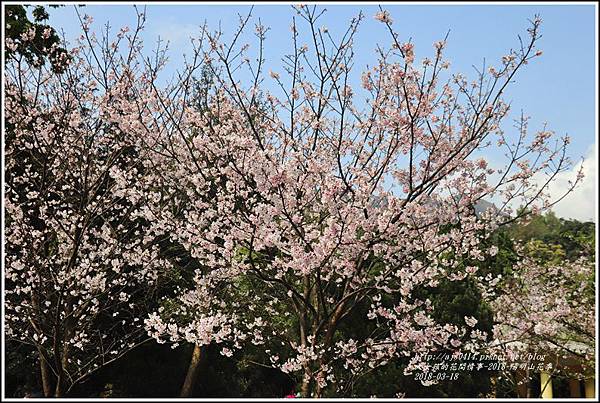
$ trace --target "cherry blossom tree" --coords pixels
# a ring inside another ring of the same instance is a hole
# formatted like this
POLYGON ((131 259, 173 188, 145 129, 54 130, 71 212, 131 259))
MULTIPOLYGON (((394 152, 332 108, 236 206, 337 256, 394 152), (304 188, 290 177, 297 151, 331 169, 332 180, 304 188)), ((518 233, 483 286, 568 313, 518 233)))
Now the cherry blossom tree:
MULTIPOLYGON (((6 139, 5 195, 6 239, 4 308, 7 339, 29 344, 38 352, 43 386, 45 396, 62 397, 100 368, 112 362, 147 339, 143 325, 161 274, 170 267, 170 262, 159 255, 159 245, 147 230, 149 223, 141 208, 150 195, 146 189, 139 186, 147 168, 136 128, 123 128, 121 117, 141 101, 134 89, 136 80, 143 80, 139 59, 141 44, 138 37, 144 22, 143 13, 138 13, 138 27, 130 33, 126 27, 112 38, 106 35, 100 40, 90 30, 91 18, 86 16, 82 20, 83 31, 77 45, 59 56, 52 67, 30 60, 19 52, 11 53, 7 62, 5 81, 6 139)), ((32 26, 20 39, 7 41, 6 47, 35 46, 31 41, 49 32, 36 33, 32 26)))
POLYGON ((199 263, 192 286, 181 290, 145 321, 148 333, 161 342, 189 342, 198 346, 222 342, 222 354, 229 356, 249 342, 264 349, 264 364, 302 377, 301 396, 321 396, 329 390, 345 395, 357 377, 400 356, 409 359, 406 374, 429 368, 421 353, 443 349, 457 351, 478 349, 488 338, 468 317, 463 327, 434 321, 431 301, 418 295, 435 288, 442 277, 458 281, 477 272, 476 263, 497 252, 482 242, 498 227, 523 217, 511 209, 519 205, 537 212, 553 205, 546 189, 556 175, 571 166, 566 154, 567 137, 559 138, 545 128, 531 135, 525 116, 517 121, 516 133, 506 133, 502 124, 511 109, 501 98, 519 70, 542 54, 536 47, 541 21, 535 17, 525 38, 495 66, 479 73, 473 82, 460 74, 449 74, 450 65, 443 56, 446 40, 434 43, 432 57, 417 61, 413 43, 403 42, 389 13, 382 10, 375 17, 389 34, 391 44, 386 48, 378 46, 374 65, 360 76, 361 86, 353 84, 353 45, 363 14, 353 19, 339 40, 320 24, 323 12, 316 7, 298 6, 291 27, 291 53, 283 58, 283 71, 266 71, 264 51, 268 28, 255 24, 256 49, 240 41, 250 24, 251 14, 242 18, 233 40, 226 42, 223 33, 203 29, 183 72, 163 90, 146 81, 144 113, 134 108, 122 119, 144 135, 148 150, 154 150, 145 184, 161 188, 144 209, 157 236, 165 236, 185 249, 199 263), (202 67, 211 72, 213 86, 203 110, 190 106, 194 77, 202 67), (365 307, 363 335, 354 339, 341 330, 345 319, 361 307, 365 307), (493 150, 505 150, 505 166, 492 166, 481 156, 493 150), (497 207, 478 213, 475 208, 481 200, 493 200, 497 207), (308 32, 305 44, 299 31, 303 26, 308 32))
MULTIPOLYGON (((377 46, 374 66, 355 77, 353 43, 364 15, 356 16, 338 40, 321 23, 324 10, 299 5, 291 25, 291 53, 283 59, 283 71, 266 71, 265 50, 268 28, 255 24, 256 48, 241 43, 252 16, 242 17, 231 41, 204 26, 183 69, 168 83, 160 86, 158 78, 167 60, 160 42, 152 58, 143 55, 140 37, 145 15, 139 13, 136 30, 123 29, 111 40, 108 26, 100 39, 91 29, 91 17, 83 16, 80 43, 66 53, 56 52, 60 68, 52 70, 15 52, 8 55, 6 82, 6 270, 5 315, 8 338, 32 345, 38 351, 45 396, 63 396, 98 369, 122 356, 149 336, 163 343, 218 344, 226 357, 250 343, 262 351, 262 364, 301 377, 301 395, 319 397, 329 393, 348 394, 357 378, 398 358, 407 359, 406 374, 429 369, 422 352, 474 350, 486 345, 487 337, 470 317, 460 326, 435 320, 427 291, 435 290, 441 279, 460 281, 477 273, 477 263, 496 253, 485 241, 497 227, 520 219, 526 211, 539 211, 553 206, 546 189, 556 175, 571 167, 566 152, 568 137, 558 138, 545 128, 531 135, 525 116, 517 121, 516 133, 506 133, 502 124, 511 109, 501 98, 519 70, 542 53, 536 47, 541 20, 533 19, 527 36, 495 66, 478 73, 474 81, 453 73, 444 57, 445 39, 434 44, 432 57, 417 61, 413 43, 403 42, 388 12, 381 10, 375 17, 391 38, 388 47, 377 46), (162 298, 156 290, 177 265, 194 272, 162 298), (482 156, 492 150, 505 150, 505 165, 492 167, 482 156), (361 315, 365 328, 350 333, 343 328, 349 316, 361 315), (198 95, 195 78, 204 73, 208 83, 198 95), (493 201, 497 207, 477 211, 482 200, 493 201)), ((14 51, 40 35, 30 31, 4 45, 14 51)))
MULTIPOLYGON (((494 339, 490 349, 517 362, 522 362, 532 353, 554 361, 545 370, 555 376, 566 371, 565 367, 559 365, 561 360, 575 357, 581 365, 580 377, 594 369, 595 337, 595 295, 594 291, 595 275, 595 259, 589 259, 593 254, 593 250, 573 261, 566 260, 560 250, 552 250, 539 242, 531 241, 519 250, 525 256, 513 269, 513 274, 504 279, 503 283, 489 299, 495 315, 494 339)), ((515 382, 528 383, 534 373, 529 372, 515 382)), ((503 375, 510 380, 516 375, 507 367, 503 375)))

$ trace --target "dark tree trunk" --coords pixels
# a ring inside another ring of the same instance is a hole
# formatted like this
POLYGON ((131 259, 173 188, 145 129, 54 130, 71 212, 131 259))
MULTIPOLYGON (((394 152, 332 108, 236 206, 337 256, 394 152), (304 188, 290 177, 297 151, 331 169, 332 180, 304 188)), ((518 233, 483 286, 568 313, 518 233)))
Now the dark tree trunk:
POLYGON ((311 397, 310 394, 310 379, 307 377, 306 376, 303 380, 301 388, 301 397, 303 398, 307 398, 311 397))
MULTIPOLYGON (((73 324, 69 318, 64 321, 64 336, 63 338, 61 358, 59 363, 58 374, 54 397, 64 397, 67 377, 66 379, 65 373, 68 369, 70 354, 70 349, 69 342, 72 337, 74 330, 73 324)), ((67 301, 67 309, 64 310, 68 316, 71 312, 70 303, 71 302, 67 301)))
POLYGON ((42 384, 43 389, 44 397, 52 397, 52 375, 47 362, 44 356, 40 352, 39 356, 40 362, 40 368, 42 384))
POLYGON ((186 377, 180 392, 180 397, 191 397, 193 392, 194 382, 196 378, 198 372, 199 366, 201 359, 202 347, 198 345, 195 345, 187 372, 186 377))

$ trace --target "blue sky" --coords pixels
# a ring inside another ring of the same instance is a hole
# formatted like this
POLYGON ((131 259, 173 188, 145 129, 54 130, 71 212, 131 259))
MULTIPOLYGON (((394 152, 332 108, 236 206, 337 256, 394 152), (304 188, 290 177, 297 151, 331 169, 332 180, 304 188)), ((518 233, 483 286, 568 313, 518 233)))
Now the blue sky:
MULTIPOLYGON (((394 25, 404 41, 411 37, 415 45, 417 59, 431 55, 433 42, 441 39, 450 30, 446 54, 451 63, 451 72, 463 72, 469 77, 476 77, 472 65, 481 66, 483 60, 494 63, 512 47, 518 47, 517 35, 527 36, 528 20, 538 13, 543 20, 542 35, 538 46, 545 53, 523 70, 504 97, 511 102, 514 118, 522 108, 531 117, 530 130, 539 130, 543 122, 559 134, 568 134, 573 138, 569 153, 576 160, 584 156, 594 168, 590 173, 595 175, 595 100, 596 78, 595 9, 593 5, 515 5, 507 3, 503 5, 384 5, 394 19, 394 25)), ((231 37, 237 25, 238 13, 247 14, 250 9, 250 5, 147 5, 147 20, 144 38, 149 48, 159 36, 170 41, 171 72, 182 63, 182 54, 189 50, 189 36, 197 33, 199 25, 206 21, 212 29, 220 24, 227 38, 231 37)), ((329 4, 320 6, 328 10, 320 21, 334 36, 347 28, 349 20, 362 10, 366 17, 355 40, 356 66, 356 79, 364 66, 373 61, 375 44, 389 45, 384 25, 372 19, 378 8, 373 4, 357 4, 337 5, 329 4)), ((291 43, 290 22, 295 13, 289 5, 259 5, 254 6, 253 18, 270 27, 266 43, 267 70, 281 71, 279 58, 288 50, 291 43)), ((115 32, 121 27, 135 25, 135 13, 131 5, 88 5, 80 11, 94 17, 94 28, 98 29, 109 20, 115 32)), ((50 22, 54 27, 64 29, 67 39, 74 39, 79 33, 78 21, 73 6, 50 10, 50 22)), ((595 188, 588 186, 577 198, 564 205, 577 203, 577 211, 567 209, 560 215, 573 216, 587 209, 589 217, 583 216, 575 218, 585 219, 593 217, 595 188)), ((303 25, 298 25, 301 37, 303 25)), ((248 36, 245 41, 253 43, 248 36)))

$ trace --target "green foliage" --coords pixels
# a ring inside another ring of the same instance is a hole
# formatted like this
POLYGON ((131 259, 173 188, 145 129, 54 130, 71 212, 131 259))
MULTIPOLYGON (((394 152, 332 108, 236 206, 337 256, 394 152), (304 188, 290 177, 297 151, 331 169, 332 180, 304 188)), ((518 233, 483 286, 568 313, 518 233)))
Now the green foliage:
POLYGON ((536 240, 550 247, 560 246, 564 254, 564 259, 571 260, 578 258, 581 254, 593 255, 595 240, 595 224, 592 222, 582 222, 575 220, 570 220, 556 217, 555 213, 549 212, 544 215, 534 215, 526 225, 514 224, 507 228, 506 233, 517 241, 525 243, 531 240, 536 240))
POLYGON ((541 264, 558 264, 566 259, 566 254, 561 244, 546 243, 538 239, 532 239, 525 244, 524 250, 527 256, 532 257, 537 262, 541 264))
MULTIPOLYGON (((12 40, 17 46, 15 50, 5 47, 5 61, 22 56, 29 64, 36 65, 44 65, 47 59, 55 72, 62 72, 62 64, 61 59, 67 56, 67 51, 60 46, 61 42, 59 37, 55 29, 46 23, 49 17, 48 13, 44 7, 39 5, 35 6, 32 12, 33 20, 30 20, 27 14, 28 5, 8 5, 4 7, 5 13, 5 37, 12 40), (27 34, 31 29, 35 29, 35 35, 31 41, 22 41, 22 36, 27 34), (47 35, 43 34, 47 31, 47 35)), ((55 4, 48 7, 58 7, 55 4)))

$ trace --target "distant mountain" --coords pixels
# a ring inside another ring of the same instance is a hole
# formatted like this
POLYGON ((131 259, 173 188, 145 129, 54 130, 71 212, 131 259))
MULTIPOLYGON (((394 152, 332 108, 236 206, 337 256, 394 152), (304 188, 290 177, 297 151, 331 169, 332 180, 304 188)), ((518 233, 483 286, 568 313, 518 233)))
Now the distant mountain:
POLYGON ((476 215, 478 215, 478 216, 486 211, 491 208, 492 209, 497 211, 498 209, 493 203, 483 200, 479 200, 475 205, 474 207, 476 215))
MULTIPOLYGON (((498 210, 495 204, 484 200, 480 200, 474 205, 475 215, 479 216, 490 208, 496 211, 498 210)), ((372 203, 373 207, 387 207, 388 203, 387 197, 383 196, 373 196, 372 203)))

